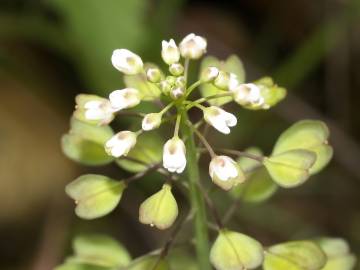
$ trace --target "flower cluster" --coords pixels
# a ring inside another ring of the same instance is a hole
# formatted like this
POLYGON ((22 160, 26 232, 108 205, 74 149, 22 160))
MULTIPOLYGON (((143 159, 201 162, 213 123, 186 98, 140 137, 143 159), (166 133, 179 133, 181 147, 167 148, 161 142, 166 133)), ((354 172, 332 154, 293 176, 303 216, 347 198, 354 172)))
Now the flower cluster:
MULTIPOLYGON (((218 131, 224 134, 229 134, 231 130, 237 123, 237 117, 218 106, 204 106, 203 103, 228 96, 237 103, 247 108, 256 109, 267 109, 282 99, 284 95, 274 101, 275 91, 269 93, 269 87, 260 83, 242 83, 236 74, 223 69, 217 66, 208 66, 202 70, 199 80, 189 86, 187 84, 187 72, 189 61, 198 59, 205 54, 207 47, 207 42, 205 38, 190 33, 177 45, 173 39, 162 41, 161 57, 168 66, 169 75, 165 76, 159 68, 153 65, 147 67, 139 56, 126 49, 116 49, 113 53, 111 59, 112 65, 118 70, 126 75, 140 75, 145 77, 147 81, 159 89, 163 99, 168 102, 161 111, 147 114, 143 116, 141 130, 135 132, 129 131, 120 131, 105 143, 105 149, 108 154, 116 158, 125 157, 136 144, 137 137, 144 132, 156 129, 162 124, 164 115, 171 115, 172 108, 176 108, 174 115, 166 118, 175 121, 174 135, 165 144, 163 148, 163 167, 172 173, 182 173, 186 167, 186 148, 184 142, 180 137, 179 132, 182 114, 194 107, 203 111, 203 120, 218 131), (204 97, 193 101, 189 99, 190 94, 200 86, 209 83, 218 89, 218 94, 204 97)), ((134 107, 147 97, 139 89, 131 88, 112 91, 107 99, 91 95, 79 95, 76 101, 77 103, 75 114, 80 119, 103 125, 111 122, 117 112, 134 107)), ((208 149, 212 157, 209 167, 209 173, 214 183, 227 190, 244 180, 244 176, 239 166, 231 157, 215 154, 211 147, 201 135, 197 133, 200 139, 208 149)))

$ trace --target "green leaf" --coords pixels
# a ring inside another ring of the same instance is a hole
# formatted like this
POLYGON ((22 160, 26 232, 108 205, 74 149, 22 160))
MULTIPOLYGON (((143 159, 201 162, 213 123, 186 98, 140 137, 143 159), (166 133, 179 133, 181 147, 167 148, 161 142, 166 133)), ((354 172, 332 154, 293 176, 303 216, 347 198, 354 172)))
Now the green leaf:
MULTIPOLYGON (((136 145, 130 151, 127 156, 127 157, 135 159, 143 162, 148 165, 160 162, 162 159, 162 148, 164 143, 161 136, 156 132, 147 132, 141 135, 140 139, 138 139, 136 145)), ((133 172, 139 172, 144 170, 147 168, 146 165, 141 164, 137 162, 125 159, 117 159, 116 162, 120 167, 128 171, 133 172)))
POLYGON ((264 159, 264 165, 268 171, 272 179, 279 185, 285 188, 290 188, 295 187, 305 182, 310 176, 309 171, 313 165, 316 159, 316 155, 313 152, 305 150, 300 149, 296 150, 292 150, 272 156, 268 158, 264 159))
MULTIPOLYGON (((145 74, 139 74, 135 75, 124 75, 124 81, 126 86, 129 87, 139 90, 142 96, 142 100, 147 101, 151 101, 159 98, 161 91, 159 87, 154 83, 148 82, 145 74)), ((155 65, 150 63, 146 63, 144 67, 146 69, 145 70, 150 67, 158 67, 155 65)), ((164 76, 162 73, 161 75, 162 79, 164 76)))
POLYGON ((314 243, 310 241, 295 241, 293 242, 289 242, 272 246, 268 249, 265 255, 264 265, 263 263, 264 270, 320 270, 325 265, 326 261, 326 256, 319 246, 314 243))
POLYGON ((86 219, 93 219, 101 217, 111 212, 118 204, 121 198, 123 192, 126 186, 125 186, 124 182, 114 180, 102 175, 90 174, 82 175, 66 186, 65 190, 68 196, 75 200, 76 205, 75 212, 79 217, 86 219))
POLYGON ((352 253, 351 255, 350 249, 348 243, 344 240, 340 238, 320 238, 317 242, 325 253, 328 259, 328 260, 325 266, 322 270, 352 270, 356 263, 356 258, 352 253))
POLYGON ((102 165, 107 164, 113 161, 113 157, 110 156, 105 152, 104 147, 105 142, 113 136, 113 130, 108 126, 96 126, 82 122, 73 118, 72 118, 70 123, 71 127, 69 132, 62 136, 61 143, 62 149, 65 155, 72 160, 73 160, 82 164, 95 166, 96 165, 102 165))
MULTIPOLYGON (((223 71, 233 73, 238 76, 239 83, 243 83, 245 80, 245 73, 243 65, 240 59, 235 55, 230 55, 225 61, 221 61, 215 57, 211 56, 208 56, 203 59, 201 64, 200 75, 204 69, 210 66, 216 67, 223 71)), ((203 97, 205 97, 217 94, 224 93, 224 91, 216 87, 212 83, 207 83, 200 86, 200 90, 203 97)), ((223 105, 231 101, 233 99, 230 97, 225 97, 216 99, 208 100, 209 104, 219 106, 223 105)))
POLYGON ((239 233, 227 230, 221 230, 216 240, 211 249, 210 254, 210 260, 214 267, 218 270, 233 270, 250 269, 254 269, 258 267, 262 264, 263 260, 263 249, 260 243, 246 235, 239 233))
POLYGON ((120 243, 108 236, 104 235, 82 235, 76 237, 73 242, 74 260, 78 262, 107 267, 122 267, 126 266, 130 263, 131 259, 130 255, 124 247, 120 243))
POLYGON ((153 255, 146 255, 148 256, 143 256, 133 261, 130 265, 125 268, 121 268, 120 270, 169 270, 170 268, 167 262, 163 259, 162 258, 159 262, 159 256, 153 255))
POLYGON ((235 198, 241 198, 244 202, 257 203, 267 200, 269 198, 277 191, 278 187, 272 180, 269 174, 265 168, 260 168, 254 172, 249 174, 247 180, 243 184, 235 186, 229 193, 235 198))
POLYGON ((139 212, 139 219, 141 223, 150 225, 155 226, 159 229, 163 230, 169 228, 173 224, 176 219, 178 215, 178 208, 177 203, 174 197, 171 192, 171 188, 168 184, 164 184, 161 190, 150 197, 143 202, 140 207, 139 212))
POLYGON ((325 123, 320 121, 310 120, 303 120, 296 123, 282 133, 275 145, 273 152, 274 155, 290 150, 297 149, 303 149, 315 152, 316 154, 316 161, 310 171, 310 174, 314 174, 320 171, 328 164, 332 157, 333 153, 332 147, 328 145, 329 132, 328 128, 325 123))

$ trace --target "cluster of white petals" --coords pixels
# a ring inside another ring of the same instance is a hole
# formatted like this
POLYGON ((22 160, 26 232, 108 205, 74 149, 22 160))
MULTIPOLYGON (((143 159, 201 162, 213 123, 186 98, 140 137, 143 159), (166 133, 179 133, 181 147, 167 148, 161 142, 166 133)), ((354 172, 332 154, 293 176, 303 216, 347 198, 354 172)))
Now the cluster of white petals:
POLYGON ((124 109, 130 108, 134 107, 139 104, 141 100, 140 96, 140 92, 136 89, 132 88, 127 88, 120 90, 116 90, 110 93, 109 98, 112 108, 117 111, 124 109))
POLYGON ((141 58, 137 55, 130 51, 126 49, 116 49, 115 51, 114 49, 111 59, 112 63, 114 67, 125 74, 132 75, 137 74, 141 72, 143 68, 143 63, 141 58))
POLYGON ((237 163, 234 160, 227 156, 215 156, 211 161, 209 167, 209 173, 212 179, 217 178, 222 181, 227 181, 230 179, 235 178, 239 176, 239 172, 237 163))
POLYGON ((212 106, 205 108, 203 111, 205 121, 216 129, 220 132, 224 134, 229 134, 230 132, 230 128, 228 127, 234 127, 237 123, 237 118, 232 114, 227 112, 219 107, 213 106, 212 106))
POLYGON ((137 140, 137 136, 134 132, 128 131, 121 131, 115 135, 105 143, 105 148, 106 152, 110 155, 118 158, 122 156, 126 156, 131 149, 135 146, 137 140))
POLYGON ((201 57, 206 51, 207 45, 207 41, 203 37, 195 35, 196 34, 192 33, 188 35, 180 42, 179 46, 181 54, 184 58, 195 59, 197 59, 201 57))
POLYGON ((114 111, 111 105, 111 104, 108 100, 104 99, 105 100, 91 100, 85 103, 84 106, 84 115, 87 120, 94 120, 99 121, 103 123, 108 123, 113 119, 113 115, 114 111))
POLYGON ((180 58, 180 52, 178 47, 173 39, 169 39, 171 40, 168 42, 164 40, 162 42, 162 50, 161 52, 162 58, 166 64, 170 65, 178 62, 180 58))
POLYGON ((186 166, 186 150, 184 142, 179 138, 177 137, 173 137, 173 138, 167 141, 164 146, 163 151, 163 165, 167 170, 171 172, 182 173, 184 170, 186 166))

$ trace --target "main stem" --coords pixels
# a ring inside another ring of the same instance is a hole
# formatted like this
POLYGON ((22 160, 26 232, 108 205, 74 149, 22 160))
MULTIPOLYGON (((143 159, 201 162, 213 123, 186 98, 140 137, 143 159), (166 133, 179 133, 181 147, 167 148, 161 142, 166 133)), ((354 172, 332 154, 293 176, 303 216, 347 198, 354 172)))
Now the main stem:
POLYGON ((205 203, 198 185, 200 179, 196 146, 194 139, 194 134, 190 127, 186 124, 188 120, 188 116, 186 112, 182 112, 182 127, 183 135, 187 137, 186 141, 187 159, 187 170, 191 202, 192 210, 195 211, 195 221, 194 225, 196 244, 196 249, 198 265, 198 269, 205 270, 212 270, 209 262, 209 240, 207 226, 207 219, 206 214, 205 203))

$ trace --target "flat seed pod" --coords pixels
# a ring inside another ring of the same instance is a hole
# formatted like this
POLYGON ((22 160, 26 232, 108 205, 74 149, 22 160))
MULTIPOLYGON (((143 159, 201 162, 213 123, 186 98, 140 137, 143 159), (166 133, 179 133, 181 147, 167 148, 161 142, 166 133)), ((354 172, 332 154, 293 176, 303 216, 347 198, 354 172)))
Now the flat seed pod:
POLYGON ((259 242, 246 235, 239 233, 227 230, 221 230, 216 240, 211 249, 210 254, 210 260, 213 266, 218 270, 233 270, 254 269, 258 267, 262 264, 263 260, 263 248, 259 242))
POLYGON ((289 188, 297 186, 303 183, 310 177, 309 170, 316 160, 316 156, 313 152, 305 150, 297 149, 299 150, 292 150, 272 156, 264 160, 264 165, 268 171, 272 179, 279 185, 285 188, 289 188))
POLYGON ((310 174, 314 174, 318 172, 322 169, 328 164, 332 157, 333 153, 333 149, 328 143, 329 134, 329 130, 325 123, 320 121, 310 120, 303 120, 296 123, 282 133, 276 143, 273 151, 273 155, 279 154, 290 150, 297 149, 303 149, 313 151, 315 152, 317 157, 316 161, 313 166, 310 170, 310 174))
POLYGON ((310 241, 294 241, 275 245, 270 247, 267 251, 265 255, 264 265, 263 263, 264 270, 319 270, 323 268, 325 264, 327 259, 325 254, 318 245, 310 241))
POLYGON ((139 210, 139 219, 141 223, 150 225, 162 230, 169 228, 173 224, 176 219, 178 215, 178 208, 177 203, 174 197, 171 192, 171 186, 167 184, 164 184, 161 190, 151 196, 142 203, 139 210))
POLYGON ((147 255, 149 256, 144 256, 139 258, 135 260, 128 266, 124 268, 120 268, 120 270, 169 270, 170 268, 167 262, 163 259, 159 260, 159 256, 153 255, 147 255))
POLYGON ((126 185, 122 182, 114 180, 102 175, 88 174, 79 177, 69 184, 67 185, 65 190, 68 196, 75 200, 76 205, 75 212, 78 216, 84 219, 93 219, 101 217, 111 212, 118 204, 126 185))

